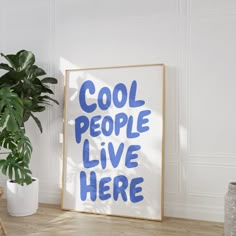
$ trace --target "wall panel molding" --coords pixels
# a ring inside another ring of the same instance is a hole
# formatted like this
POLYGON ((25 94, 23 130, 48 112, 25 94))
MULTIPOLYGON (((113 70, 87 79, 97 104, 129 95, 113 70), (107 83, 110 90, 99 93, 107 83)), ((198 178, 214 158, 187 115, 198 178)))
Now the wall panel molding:
POLYGON ((187 0, 189 3, 190 8, 190 12, 193 17, 221 17, 233 15, 236 15, 236 9, 234 0, 230 0, 220 1, 216 2, 210 0, 187 0), (213 4, 212 4, 213 2, 215 3, 213 4))
POLYGON ((234 165, 226 165, 210 163, 183 163, 181 173, 182 176, 181 181, 186 185, 184 190, 186 195, 192 196, 203 197, 210 197, 219 198, 223 200, 228 187, 228 183, 234 180, 236 166, 236 162, 234 165), (201 171, 201 175, 197 174, 201 171))
MULTIPOLYGON (((209 78, 207 82, 202 81, 202 87, 209 87, 209 94, 204 90, 204 95, 200 95, 206 97, 205 104, 200 99, 199 104, 196 101, 196 85, 200 86, 197 81, 199 79, 194 76, 197 67, 203 70, 202 78, 204 75, 204 71, 207 71, 200 59, 206 55, 212 54, 214 49, 216 50, 222 48, 224 44, 220 42, 226 40, 230 46, 232 43, 229 39, 232 34, 230 30, 236 22, 236 15, 228 19, 222 19, 219 17, 213 18, 204 18, 200 17, 193 19, 189 19, 188 31, 187 62, 188 60, 187 66, 188 74, 187 89, 188 93, 187 98, 188 104, 186 109, 187 117, 187 128, 188 132, 187 139, 188 146, 187 151, 187 156, 191 158, 196 156, 203 157, 224 157, 228 158, 236 156, 236 153, 232 152, 227 152, 227 136, 222 134, 225 138, 220 137, 221 134, 215 135, 214 132, 205 131, 209 138, 206 142, 216 139, 216 146, 211 145, 212 152, 206 152, 200 149, 203 147, 202 142, 198 142, 196 135, 193 131, 193 125, 196 131, 198 124, 194 118, 195 124, 192 120, 197 113, 193 113, 195 106, 198 110, 201 102, 205 112, 201 115, 206 117, 205 122, 212 123, 207 117, 207 111, 213 120, 211 113, 216 115, 214 116, 217 118, 217 111, 223 122, 224 117, 221 113, 227 110, 226 117, 229 112, 229 108, 224 109, 224 105, 220 104, 218 110, 219 111, 211 110, 211 106, 214 106, 213 100, 209 95, 217 97, 216 91, 220 91, 217 85, 219 86, 223 84, 220 80, 220 76, 221 75, 216 75, 215 82, 212 77, 215 73, 211 71, 220 67, 225 68, 225 71, 229 71, 230 67, 226 65, 231 61, 225 57, 225 66, 218 60, 212 57, 209 65, 208 76, 209 78), (198 50, 198 44, 204 46, 205 51, 200 55, 198 52, 200 48, 198 50), (201 37, 207 36, 208 40, 202 40, 196 41, 196 36, 201 37), (200 56, 198 65, 196 67, 196 58, 200 56), (228 28, 223 25, 229 25, 229 21, 231 25, 228 28), (195 90, 195 97, 192 95, 195 90), (214 38, 218 38, 215 43, 214 38), (211 28, 215 29, 211 32, 211 28), (227 37, 227 33, 231 34, 227 37), (221 139, 222 143, 218 143, 221 139), (197 146, 199 150, 195 150, 197 146), (207 110, 207 105, 210 109, 207 110), (213 42, 211 44, 209 40, 213 42)), ((219 127, 215 126, 215 130, 222 128, 227 124, 223 125, 218 118, 219 127)), ((225 107, 232 100, 225 97, 225 107)), ((198 133, 199 141, 204 140, 204 129, 202 133, 202 139, 198 133)), ((226 51, 230 51, 226 47, 226 51)), ((202 119, 199 120, 203 123, 202 119)), ((219 74, 220 74, 221 70, 219 70, 219 74)), ((228 91, 223 89, 222 91, 228 91)), ((219 102, 219 99, 215 101, 219 102)), ((199 127, 201 130, 200 124, 199 127)), ((230 89, 226 87, 224 88, 230 89)))
POLYGON ((209 221, 209 218, 211 221, 222 222, 224 219, 224 211, 223 207, 217 207, 219 206, 213 207, 208 207, 200 205, 188 204, 181 203, 165 202, 165 209, 164 207, 165 216, 178 217, 183 218, 187 218, 199 220, 204 220, 209 221))
POLYGON ((178 162, 169 161, 165 163, 165 181, 165 185, 164 190, 166 194, 178 194, 180 191, 180 185, 179 187, 180 181, 179 164, 178 162))

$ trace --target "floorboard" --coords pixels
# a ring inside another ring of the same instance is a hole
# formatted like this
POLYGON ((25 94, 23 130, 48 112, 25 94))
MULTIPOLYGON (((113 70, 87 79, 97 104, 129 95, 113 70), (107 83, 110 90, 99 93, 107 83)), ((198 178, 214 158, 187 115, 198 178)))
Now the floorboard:
POLYGON ((158 222, 143 220, 97 215, 63 211, 57 205, 41 204, 36 215, 25 217, 12 217, 7 214, 6 203, 5 199, 0 201, 0 215, 4 223, 9 236, 31 235, 34 236, 40 235, 51 236, 55 235, 82 236, 160 236, 223 236, 223 224, 219 223, 200 221, 171 218, 165 218, 163 222, 158 222))

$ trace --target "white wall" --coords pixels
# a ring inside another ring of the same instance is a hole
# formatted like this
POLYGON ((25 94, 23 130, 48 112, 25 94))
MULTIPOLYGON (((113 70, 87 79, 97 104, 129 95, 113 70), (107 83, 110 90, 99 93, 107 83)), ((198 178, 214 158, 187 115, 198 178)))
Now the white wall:
POLYGON ((39 64, 45 68, 49 74, 59 77, 59 87, 55 90, 56 96, 61 102, 60 107, 53 107, 40 117, 44 120, 44 134, 40 135, 35 125, 29 124, 30 132, 34 145, 34 151, 32 165, 34 175, 40 178, 40 202, 60 203, 60 179, 62 151, 58 140, 59 133, 62 132, 63 74, 65 68, 156 63, 163 63, 167 64, 166 127, 165 188, 165 215, 218 221, 223 221, 223 199, 229 181, 236 181, 236 131, 234 106, 236 99, 236 81, 235 77, 236 59, 236 0, 99 0, 39 0, 0 0, 0 51, 7 53, 16 51, 23 48, 31 50, 36 54, 39 64))

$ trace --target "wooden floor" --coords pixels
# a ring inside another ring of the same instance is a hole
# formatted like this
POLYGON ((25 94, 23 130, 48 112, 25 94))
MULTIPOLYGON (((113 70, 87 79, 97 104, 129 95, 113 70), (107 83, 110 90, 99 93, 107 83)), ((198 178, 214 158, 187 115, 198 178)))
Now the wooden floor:
POLYGON ((199 221, 187 220, 171 218, 166 218, 162 223, 150 221, 105 216, 63 211, 57 206, 45 204, 41 204, 37 214, 27 217, 12 217, 7 214, 6 205, 6 201, 1 199, 0 206, 0 215, 5 224, 9 236, 30 235, 34 236, 39 235, 58 236, 56 235, 74 236, 72 235, 81 236, 223 236, 223 224, 219 223, 199 221))

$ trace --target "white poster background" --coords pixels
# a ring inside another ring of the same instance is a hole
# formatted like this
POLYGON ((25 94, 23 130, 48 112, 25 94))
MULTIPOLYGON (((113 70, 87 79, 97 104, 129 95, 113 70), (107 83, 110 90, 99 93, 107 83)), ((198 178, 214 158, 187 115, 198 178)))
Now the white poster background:
POLYGON ((65 95, 64 134, 64 148, 63 181, 62 208, 67 210, 132 217, 156 220, 162 220, 163 197, 162 193, 163 189, 162 183, 163 171, 163 130, 164 110, 163 106, 164 102, 164 65, 147 65, 143 66, 135 66, 127 67, 68 70, 67 73, 65 95), (103 117, 107 115, 113 117, 118 113, 123 112, 134 117, 133 130, 137 130, 137 119, 139 112, 144 110, 151 110, 151 114, 146 117, 149 121, 144 125, 149 127, 148 131, 141 133, 139 137, 130 139, 126 137, 126 126, 122 128, 118 136, 112 135, 108 137, 101 135, 97 137, 91 137, 88 129, 86 133, 82 134, 82 138, 80 144, 76 143, 75 134, 75 119, 83 114, 89 118, 98 115, 103 117), (82 84, 87 80, 91 80, 95 85, 95 94, 90 94, 87 90, 86 97, 87 104, 97 103, 98 92, 102 87, 106 87, 110 88, 111 92, 117 83, 122 83, 126 85, 129 98, 129 91, 132 81, 137 81, 136 100, 145 100, 145 105, 138 107, 130 108, 128 100, 123 108, 116 108, 112 101, 109 110, 101 110, 97 105, 97 109, 91 113, 86 113, 81 109, 78 96, 82 84), (109 141, 112 143, 116 152, 120 143, 124 143, 124 151, 122 155, 121 160, 117 168, 113 167, 107 153, 107 158, 106 169, 102 169, 100 164, 95 167, 87 169, 83 167, 83 141, 88 138, 90 144, 89 149, 90 160, 100 160, 100 152, 102 147, 106 147, 109 141), (96 201, 91 201, 89 192, 86 201, 82 201, 80 195, 80 171, 85 171, 87 175, 87 182, 90 183, 90 172, 95 171, 97 178, 97 188, 99 188, 99 180, 104 177, 111 177, 111 182, 105 184, 111 188, 105 193, 111 193, 111 198, 107 200, 100 200, 98 192, 96 201), (123 175, 127 177, 130 183, 133 178, 140 177, 144 177, 144 181, 137 186, 142 187, 142 191, 136 195, 141 195, 145 198, 137 203, 132 203, 129 198, 129 185, 126 190, 128 199, 125 203, 120 195, 118 200, 114 202, 113 195, 113 178, 119 175, 123 175), (127 168, 125 165, 125 157, 127 148, 131 145, 141 145, 141 149, 135 152, 139 157, 132 161, 138 162, 138 166, 134 168, 127 168))

